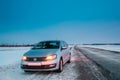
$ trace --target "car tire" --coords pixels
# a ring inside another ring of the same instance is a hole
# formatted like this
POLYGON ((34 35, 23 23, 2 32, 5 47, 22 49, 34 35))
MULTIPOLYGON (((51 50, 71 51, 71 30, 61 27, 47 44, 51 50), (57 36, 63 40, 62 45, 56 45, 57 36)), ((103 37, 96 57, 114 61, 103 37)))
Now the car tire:
POLYGON ((59 67, 58 72, 62 72, 63 68, 63 60, 61 58, 59 62, 59 67))
POLYGON ((26 73, 30 72, 31 71, 25 70, 23 71, 26 73))
POLYGON ((69 59, 67 63, 71 63, 71 53, 69 56, 69 59))

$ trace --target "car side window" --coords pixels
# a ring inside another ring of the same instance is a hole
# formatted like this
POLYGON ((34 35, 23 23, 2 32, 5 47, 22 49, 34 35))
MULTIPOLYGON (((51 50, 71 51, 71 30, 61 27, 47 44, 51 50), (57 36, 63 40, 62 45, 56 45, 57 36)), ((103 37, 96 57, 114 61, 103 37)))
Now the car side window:
POLYGON ((68 45, 65 41, 64 43, 65 47, 68 47, 68 45))
POLYGON ((62 47, 66 47, 67 48, 68 47, 67 43, 63 41, 62 43, 62 47))
POLYGON ((65 47, 64 42, 62 40, 61 45, 63 47, 65 47))

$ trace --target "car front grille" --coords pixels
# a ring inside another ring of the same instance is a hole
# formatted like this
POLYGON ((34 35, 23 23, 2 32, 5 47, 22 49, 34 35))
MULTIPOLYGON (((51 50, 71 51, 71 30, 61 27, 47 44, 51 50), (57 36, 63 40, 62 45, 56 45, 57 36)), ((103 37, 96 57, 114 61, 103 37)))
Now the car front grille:
POLYGON ((27 61, 45 61, 45 57, 27 57, 27 61))

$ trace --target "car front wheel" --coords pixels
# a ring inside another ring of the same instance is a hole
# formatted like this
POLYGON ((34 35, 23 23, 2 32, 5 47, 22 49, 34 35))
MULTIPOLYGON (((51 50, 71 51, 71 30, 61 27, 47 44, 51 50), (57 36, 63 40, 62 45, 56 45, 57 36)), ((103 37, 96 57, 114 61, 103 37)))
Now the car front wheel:
POLYGON ((59 67, 58 72, 62 72, 63 68, 63 63, 62 58, 59 62, 59 67))
POLYGON ((31 72, 30 71, 26 70, 23 71, 27 73, 27 72, 31 72))

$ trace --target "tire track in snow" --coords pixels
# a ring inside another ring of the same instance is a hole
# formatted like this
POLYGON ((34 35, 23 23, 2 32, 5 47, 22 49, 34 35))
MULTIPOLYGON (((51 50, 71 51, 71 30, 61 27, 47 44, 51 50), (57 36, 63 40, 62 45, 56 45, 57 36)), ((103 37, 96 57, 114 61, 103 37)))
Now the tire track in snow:
POLYGON ((81 57, 81 62, 76 65, 77 67, 82 69, 83 70, 77 72, 82 74, 81 75, 81 76, 78 77, 78 80, 79 80, 80 77, 82 80, 88 80, 88 78, 91 80, 107 80, 102 74, 98 68, 98 66, 84 55, 81 51, 79 47, 75 47, 74 49, 75 49, 77 54, 75 55, 79 56, 80 59, 81 57), (84 77, 86 76, 89 78, 84 77))

